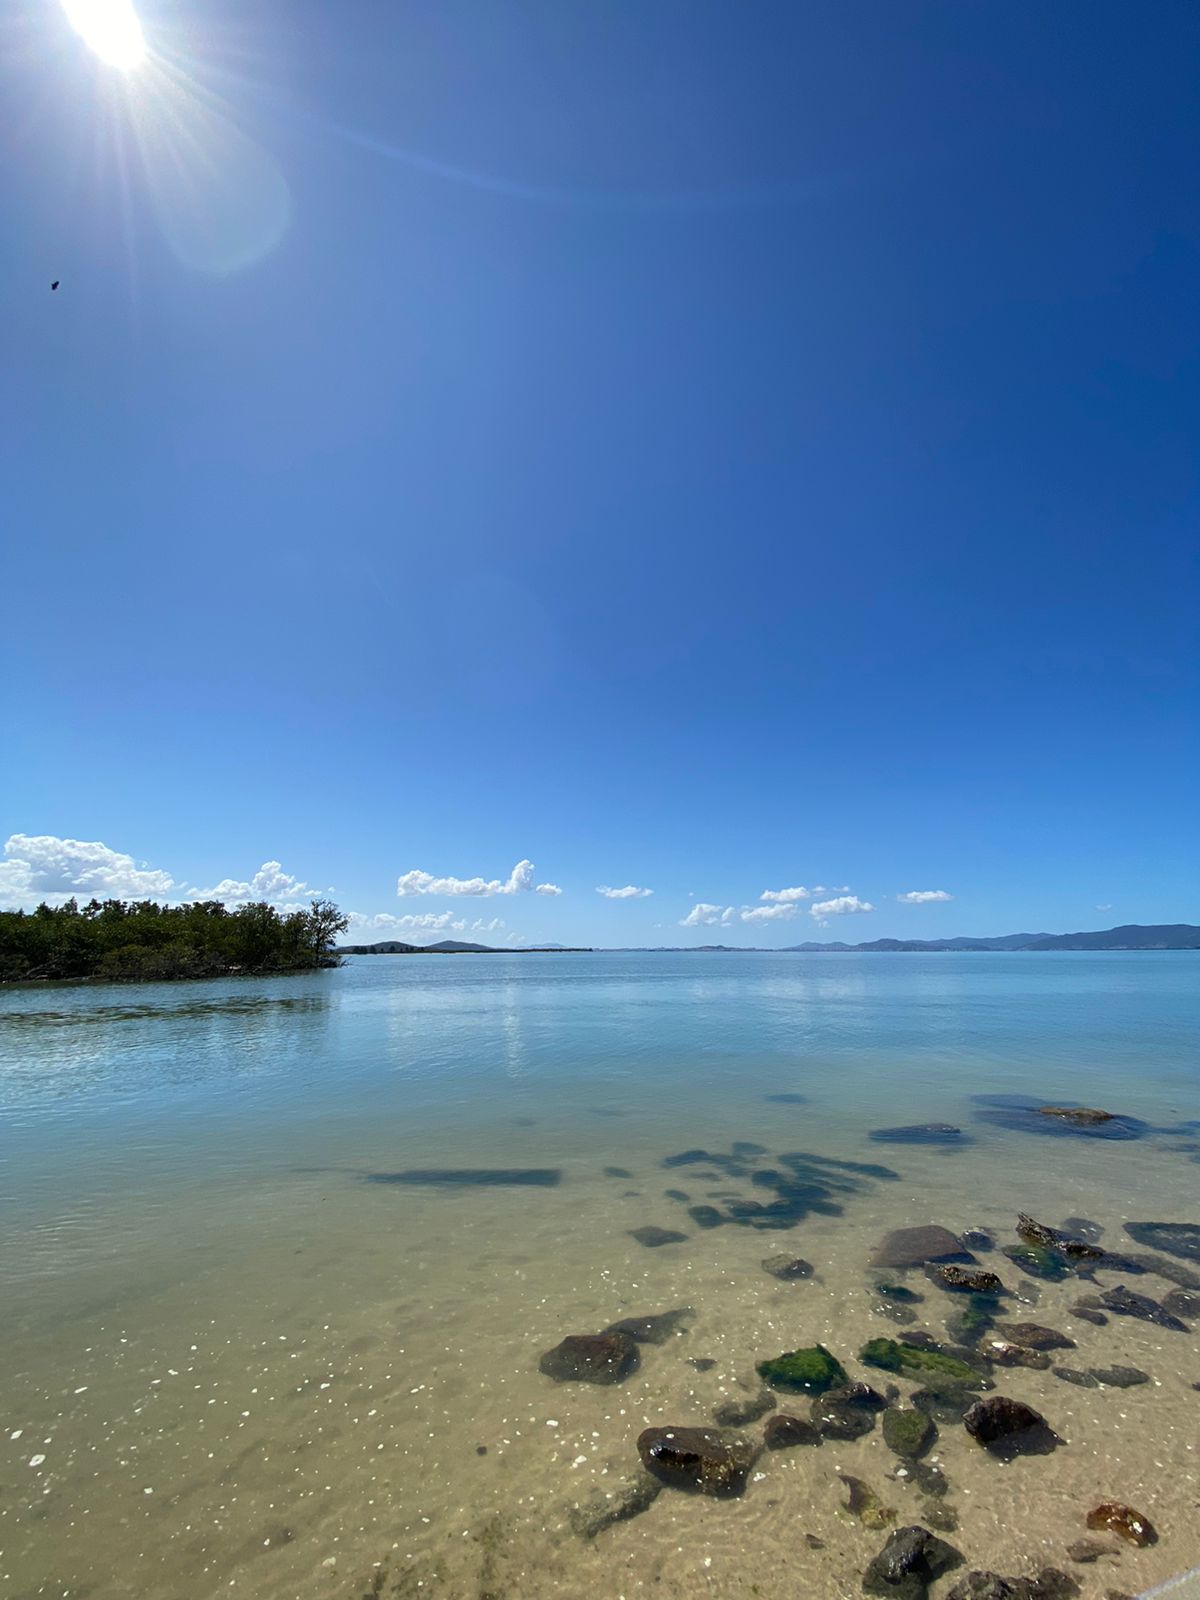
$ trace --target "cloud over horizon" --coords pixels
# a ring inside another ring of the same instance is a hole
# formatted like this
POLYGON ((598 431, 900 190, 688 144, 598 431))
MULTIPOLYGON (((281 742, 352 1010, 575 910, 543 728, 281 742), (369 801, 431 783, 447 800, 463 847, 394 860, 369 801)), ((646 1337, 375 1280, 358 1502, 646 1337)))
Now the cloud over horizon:
POLYGON ((653 894, 653 889, 631 885, 618 888, 597 885, 595 893, 611 900, 624 900, 649 897, 653 894))
POLYGON ((465 896, 484 897, 516 894, 530 890, 545 895, 557 895, 563 893, 557 885, 550 883, 533 885, 534 866, 531 860, 523 859, 514 866, 507 880, 485 880, 480 877, 465 879, 449 876, 439 877, 419 869, 412 869, 398 877, 396 893, 400 897, 419 895, 465 896))
POLYGON ((943 890, 930 890, 910 891, 896 895, 896 900, 902 903, 915 905, 939 902, 948 902, 953 900, 954 896, 943 890))
POLYGON ((734 909, 731 905, 723 908, 718 905, 698 901, 691 909, 686 917, 680 920, 679 927, 726 926, 733 920, 734 909))
POLYGON ((842 915, 874 912, 876 908, 871 902, 860 899, 859 896, 846 894, 821 902, 814 903, 809 909, 810 915, 824 926, 829 917, 842 915))
POLYGON ((442 912, 412 913, 397 915, 387 912, 372 914, 353 912, 347 913, 349 928, 353 930, 392 932, 453 932, 492 933, 505 927, 503 919, 493 918, 488 921, 478 918, 470 925, 451 909, 442 912))
POLYGON ((0 868, 0 905, 6 909, 20 909, 40 903, 61 904, 72 898, 109 898, 142 899, 155 895, 165 896, 178 887, 170 873, 138 863, 130 855, 111 849, 102 842, 15 833, 8 838, 0 868))

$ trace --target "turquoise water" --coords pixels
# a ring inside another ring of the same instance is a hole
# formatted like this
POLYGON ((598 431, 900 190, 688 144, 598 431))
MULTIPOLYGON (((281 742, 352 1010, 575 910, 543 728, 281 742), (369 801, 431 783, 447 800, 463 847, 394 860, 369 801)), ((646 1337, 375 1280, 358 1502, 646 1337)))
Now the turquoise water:
MULTIPOLYGON (((519 1405, 545 1402, 536 1349, 573 1318, 692 1303, 712 1349, 735 1369, 781 1289, 759 1283, 758 1257, 780 1246, 822 1259, 805 1307, 826 1328, 857 1315, 869 1246, 891 1225, 931 1221, 1011 1230, 1016 1211, 1097 1217, 1118 1250, 1125 1219, 1197 1220, 1199 966, 1194 954, 813 955, 616 954, 355 959, 326 974, 175 985, 31 987, 0 992, 4 1324, 0 1348, 12 1373, 5 1417, 23 1416, 2 1480, 16 1593, 44 1593, 43 1577, 98 1593, 332 1592, 329 1559, 358 1583, 377 1569, 361 1501, 330 1486, 319 1518, 292 1504, 286 1550, 265 1570, 251 1529, 289 1492, 268 1465, 241 1467, 235 1537, 181 1558, 207 1491, 204 1464, 160 1465, 176 1511, 123 1500, 123 1471, 89 1464, 120 1419, 126 1452, 164 1448, 140 1430, 135 1390, 180 1341, 203 1350, 197 1326, 222 1332, 212 1383, 228 1384, 236 1350, 306 1339, 342 1374, 352 1345, 365 1372, 381 1318, 407 1318, 407 1353, 447 1368, 447 1332, 507 1342, 519 1405), (890 1167, 891 1180, 858 1179, 790 1233, 731 1226, 701 1234, 666 1190, 681 1183, 694 1202, 693 1169, 660 1165, 692 1147, 728 1152, 734 1141, 890 1167), (988 1122, 972 1096, 998 1093, 1103 1107, 1145 1122, 1143 1137, 1125 1142, 1037 1134, 988 1122), (957 1125, 965 1137, 953 1147, 875 1143, 871 1129, 929 1121, 957 1125), (547 1184, 379 1182, 429 1169, 552 1174, 547 1184), (25 1443, 57 1432, 71 1437, 71 1466, 46 1486, 59 1455, 30 1470, 25 1443), (133 1517, 145 1544, 136 1582, 111 1565, 133 1517), (685 1231, 688 1242, 648 1252, 628 1232, 646 1224, 685 1231), (54 1421, 54 1394, 82 1394, 54 1421), (131 1342, 146 1362, 122 1379, 131 1342)), ((422 1453, 436 1433, 413 1384, 397 1387, 391 1424, 410 1459, 405 1484, 388 1487, 394 1527, 412 1528, 409 1562, 432 1560, 424 1541, 481 1507, 503 1522, 554 1484, 556 1463, 531 1457, 505 1487, 478 1482, 475 1457, 452 1468, 422 1453), (409 1504, 414 1467, 423 1481, 421 1514, 409 1504)), ((672 1504, 605 1536, 632 1589, 660 1571, 694 1506, 672 1504)), ((1185 1378, 1200 1375, 1195 1340, 1121 1320, 1123 1346, 1185 1378)), ((749 1561, 777 1538, 747 1497, 739 1525, 723 1507, 704 1523, 749 1561)), ((557 1550, 558 1588, 544 1574, 527 1593, 567 1593, 594 1580, 595 1547, 569 1542, 557 1550)), ((1140 1583, 1189 1565, 1198 1541, 1182 1532, 1136 1569, 1140 1583)), ((1127 1434, 1128 1476, 1145 1475, 1165 1427, 1147 1416, 1127 1434)), ((259 1443, 265 1457, 297 1447, 307 1420, 281 1411, 259 1443)), ((174 1429, 213 1428, 197 1385, 171 1416, 174 1429)), ((1020 1374, 1064 1408, 1096 1403, 1041 1373, 1020 1374)), ((550 1388, 564 1417, 596 1396, 577 1385, 550 1388)), ((463 1593, 465 1556, 442 1577, 445 1594, 463 1593)), ((238 1414, 214 1451, 232 1450, 249 1424, 238 1414)), ((844 1581, 831 1553, 826 1593, 844 1581)), ((613 1471, 630 1450, 614 1440, 613 1471)), ((980 1541, 1002 1531, 981 1520, 980 1541)))

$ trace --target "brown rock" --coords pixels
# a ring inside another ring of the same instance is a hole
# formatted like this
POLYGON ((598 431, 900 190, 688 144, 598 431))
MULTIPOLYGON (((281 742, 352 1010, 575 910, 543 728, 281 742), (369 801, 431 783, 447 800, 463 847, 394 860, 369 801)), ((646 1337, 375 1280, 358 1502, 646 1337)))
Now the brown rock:
POLYGON ((1025 1403, 1003 1396, 990 1396, 976 1402, 963 1416, 963 1423, 971 1437, 992 1453, 1003 1458, 1024 1454, 1045 1454, 1054 1449, 1060 1442, 1042 1415, 1025 1403))
POLYGON ((1037 1114, 1049 1117, 1053 1117, 1082 1126, 1089 1126, 1111 1121, 1114 1114, 1100 1109, 1051 1106, 1035 1107, 1037 1114))
POLYGON ((981 1342, 980 1351, 990 1360, 1000 1365, 1010 1367, 1022 1367, 1035 1370, 1046 1370, 1052 1365, 1049 1355, 1003 1339, 986 1338, 981 1342))
POLYGON ((1045 1351, 1075 1348, 1075 1342, 1067 1336, 1055 1330, 1030 1322, 999 1324, 998 1331, 1011 1341, 1037 1351, 1045 1351))
POLYGON ((1153 1524, 1143 1515, 1127 1505, 1117 1502, 1105 1502, 1094 1508, 1087 1516, 1087 1527, 1094 1531, 1104 1529, 1115 1533, 1128 1542, 1138 1547, 1143 1547, 1157 1543, 1158 1536, 1153 1524))
POLYGON ((928 1262, 953 1261, 972 1263, 974 1259, 962 1246, 960 1240, 947 1229, 936 1224, 895 1230, 886 1235, 871 1258, 870 1265, 876 1267, 900 1267, 921 1266, 928 1262))
POLYGON ((742 1435, 714 1429, 670 1426, 648 1428, 639 1435, 636 1445, 645 1468, 667 1486, 720 1497, 741 1495, 757 1453, 755 1445, 742 1435))
POLYGON ((985 1269, 950 1263, 932 1263, 926 1266, 926 1276, 945 1290, 989 1294, 1005 1293, 1004 1284, 997 1274, 985 1269))
POLYGON ((627 1333, 612 1331, 598 1334, 567 1336, 558 1345, 541 1356, 538 1367, 544 1374, 559 1382, 576 1381, 607 1385, 619 1383, 638 1367, 640 1359, 637 1344, 627 1333))
POLYGON ((784 1413, 780 1413, 768 1418, 764 1427, 764 1443, 768 1449, 775 1450, 800 1446, 820 1446, 824 1439, 819 1429, 812 1422, 784 1413))

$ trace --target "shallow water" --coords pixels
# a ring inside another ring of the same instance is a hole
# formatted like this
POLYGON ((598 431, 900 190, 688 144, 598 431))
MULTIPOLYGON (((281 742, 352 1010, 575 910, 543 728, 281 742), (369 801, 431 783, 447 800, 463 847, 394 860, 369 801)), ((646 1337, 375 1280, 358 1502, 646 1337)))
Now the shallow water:
MULTIPOLYGON (((874 1314, 868 1255, 889 1228, 931 1222, 989 1228, 1011 1245, 1016 1214, 1099 1221, 1109 1250, 1141 1250, 1122 1230, 1126 1220, 1200 1221, 1197 957, 1156 955, 644 955, 357 958, 335 973, 180 985, 35 987, 0 992, 2 1407, 0 1442, 0 1579, 14 1596, 251 1596, 648 1594, 665 1583, 719 1595, 851 1595, 884 1537, 848 1517, 839 1471, 866 1479, 904 1523, 921 1520, 924 1502, 876 1431, 860 1441, 764 1455, 743 1498, 721 1502, 665 1491, 645 1513, 584 1541, 566 1520, 573 1503, 640 1470, 634 1440, 651 1423, 703 1424, 765 1357, 819 1340, 882 1388, 853 1358, 865 1339, 904 1332, 874 1314), (538 1355, 565 1335, 684 1305, 696 1310, 685 1334, 641 1350, 641 1368, 619 1387, 555 1383, 538 1371, 538 1355), (1118 1141, 997 1126, 971 1097, 993 1093, 1099 1106, 1144 1121, 1142 1137, 1118 1141), (755 1173, 796 1174, 778 1157, 800 1153, 877 1169, 802 1166, 811 1202, 790 1230, 696 1226, 687 1208, 777 1198, 755 1173), (930 1121, 960 1127, 960 1144, 877 1143, 870 1130, 930 1121), (813 1278, 781 1283, 759 1264, 782 1249, 814 1263, 813 1278), (649 1225, 685 1233, 684 1241, 646 1249, 629 1232, 649 1225), (700 1148, 725 1163, 664 1161, 700 1148)), ((1198 1336, 1115 1315, 1103 1328, 1070 1317, 1079 1295, 1122 1283, 1161 1300, 1172 1282, 1102 1272, 1097 1283, 1035 1283, 1036 1306, 1009 1301, 1009 1318, 1060 1327, 1077 1342, 1064 1365, 1142 1367, 1154 1381, 1133 1389, 1078 1388, 1045 1371, 996 1369, 996 1389, 1040 1408, 1066 1443, 1052 1455, 999 1464, 947 1423, 936 1446, 960 1527, 946 1536, 975 1565, 1010 1573, 1069 1566, 1088 1595, 1145 1588, 1200 1560, 1198 1336), (1158 1526, 1159 1543, 1072 1568, 1064 1553, 1098 1499, 1129 1501, 1158 1526)), ((920 1326, 940 1336, 960 1302, 912 1272, 920 1326)), ((998 1253, 984 1258, 1014 1288, 1026 1280, 998 1253)), ((807 1400, 781 1395, 780 1408, 807 1415, 807 1400)))

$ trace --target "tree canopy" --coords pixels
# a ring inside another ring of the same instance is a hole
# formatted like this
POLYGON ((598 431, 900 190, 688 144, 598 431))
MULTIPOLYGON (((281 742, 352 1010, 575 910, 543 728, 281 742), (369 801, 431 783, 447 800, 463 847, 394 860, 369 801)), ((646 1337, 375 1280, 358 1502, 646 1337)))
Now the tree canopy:
POLYGON ((289 972, 339 964, 334 941, 347 927, 347 919, 332 902, 315 898, 307 909, 281 911, 266 902, 230 907, 217 900, 176 905, 93 899, 82 907, 74 898, 56 907, 43 903, 33 911, 0 912, 0 981, 54 978, 156 979, 204 977, 235 973, 289 972))

